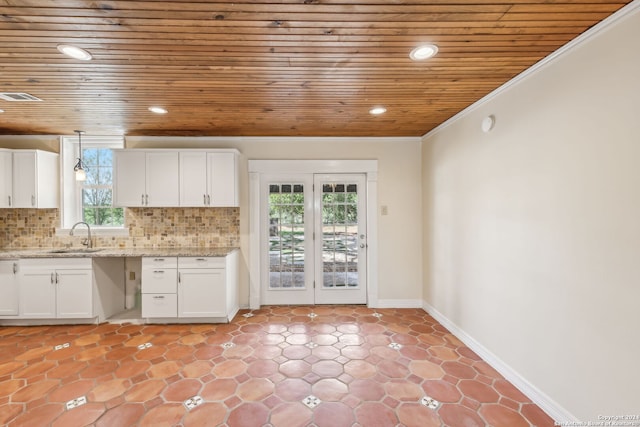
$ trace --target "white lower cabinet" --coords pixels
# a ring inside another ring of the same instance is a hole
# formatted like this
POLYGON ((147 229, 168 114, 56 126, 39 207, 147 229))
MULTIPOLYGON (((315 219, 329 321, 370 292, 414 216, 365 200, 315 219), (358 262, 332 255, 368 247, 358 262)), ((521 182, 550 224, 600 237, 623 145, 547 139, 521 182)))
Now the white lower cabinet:
POLYGON ((17 316, 19 313, 19 295, 18 276, 19 260, 0 260, 0 316, 17 316))
POLYGON ((225 257, 173 257, 165 258, 161 261, 157 258, 142 258, 142 317, 146 318, 185 319, 213 319, 223 318, 228 321, 234 316, 238 309, 236 286, 237 254, 233 253, 225 257))
POLYGON ((93 301, 92 266, 90 258, 76 259, 43 258, 41 259, 24 259, 20 261, 19 276, 20 289, 19 296, 20 317, 25 319, 34 318, 49 318, 56 319, 79 318, 94 318, 93 301))

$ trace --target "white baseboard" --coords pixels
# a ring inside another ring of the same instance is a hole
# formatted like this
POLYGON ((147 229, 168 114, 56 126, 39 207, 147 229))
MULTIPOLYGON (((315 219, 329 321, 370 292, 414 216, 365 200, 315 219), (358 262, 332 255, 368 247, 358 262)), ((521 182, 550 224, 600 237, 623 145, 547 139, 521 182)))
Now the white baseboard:
POLYGON ((432 306, 424 301, 422 308, 435 319, 497 371, 559 424, 563 424, 579 422, 577 418, 548 396, 528 381, 512 368, 450 320, 432 306))
POLYGON ((423 308, 423 302, 418 299, 378 299, 376 304, 369 307, 373 308, 423 308))

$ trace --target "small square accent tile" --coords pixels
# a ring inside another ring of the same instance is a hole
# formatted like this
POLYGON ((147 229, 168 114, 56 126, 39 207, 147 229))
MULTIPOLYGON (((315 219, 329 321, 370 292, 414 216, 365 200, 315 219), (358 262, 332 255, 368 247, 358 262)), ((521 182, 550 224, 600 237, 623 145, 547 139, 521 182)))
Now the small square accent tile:
POLYGON ((203 399, 203 398, 197 395, 196 395, 184 401, 183 403, 187 410, 191 410, 196 407, 202 404, 204 400, 203 399))
POLYGON ((424 396, 419 403, 431 409, 436 409, 440 406, 440 402, 430 397, 426 396, 424 396))
POLYGON ((399 350, 402 349, 403 345, 395 342, 393 342, 389 344, 388 347, 395 350, 399 350))
POLYGON ((312 312, 313 313, 309 313, 308 316, 309 318, 313 319, 317 317, 318 316, 317 314, 312 312))
POLYGON ((152 344, 150 342, 146 342, 148 343, 141 344, 136 347, 140 350, 141 350, 152 347, 152 344))
POLYGON ((302 400, 302 403, 306 405, 308 407, 312 409, 319 405, 322 401, 317 397, 313 395, 309 395, 302 400))
POLYGON ((54 351, 60 350, 65 348, 69 348, 70 347, 70 343, 62 343, 64 344, 57 345, 54 347, 54 351))
POLYGON ((305 346, 311 349, 318 347, 318 344, 314 342, 309 342, 305 344, 305 346))
POLYGON ((249 312, 250 313, 246 313, 242 315, 243 317, 248 318, 253 317, 254 315, 253 313, 249 312))
POLYGON ((374 313, 371 315, 377 318, 381 318, 383 315, 380 313, 374 313))
POLYGON ((227 349, 229 349, 235 346, 235 343, 231 342, 226 342, 222 344, 221 343, 222 348, 227 349))
POLYGON ((69 410, 73 409, 79 406, 83 405, 87 403, 87 400, 85 396, 82 396, 75 399, 71 400, 66 403, 66 409, 69 410))

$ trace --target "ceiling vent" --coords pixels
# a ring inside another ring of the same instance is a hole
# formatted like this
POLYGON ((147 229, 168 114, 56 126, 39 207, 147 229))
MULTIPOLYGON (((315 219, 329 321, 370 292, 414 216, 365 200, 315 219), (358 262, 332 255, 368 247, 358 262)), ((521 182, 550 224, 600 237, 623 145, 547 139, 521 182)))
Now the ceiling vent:
POLYGON ((27 93, 14 93, 6 92, 4 93, 0 93, 0 99, 2 99, 8 101, 42 101, 42 100, 34 96, 27 93))

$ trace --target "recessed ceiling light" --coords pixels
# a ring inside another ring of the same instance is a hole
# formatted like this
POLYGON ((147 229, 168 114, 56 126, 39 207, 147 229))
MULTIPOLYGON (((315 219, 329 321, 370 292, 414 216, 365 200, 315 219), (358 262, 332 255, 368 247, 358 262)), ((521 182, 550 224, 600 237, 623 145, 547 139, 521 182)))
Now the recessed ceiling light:
POLYGON ((57 46, 58 51, 66 55, 79 60, 87 61, 92 59, 92 55, 87 51, 81 48, 75 46, 69 45, 61 44, 57 46))
POLYGON ((409 56, 413 60, 417 61, 427 59, 432 57, 436 55, 438 51, 438 47, 433 44, 426 44, 417 47, 412 50, 409 56))
POLYGON ((169 113, 167 112, 169 111, 164 108, 156 106, 151 106, 153 107, 149 107, 148 110, 154 113, 159 114, 164 114, 169 113))
POLYGON ((375 107, 369 110, 369 113, 373 115, 379 115, 383 114, 388 110, 384 107, 380 106, 379 107, 375 107))

